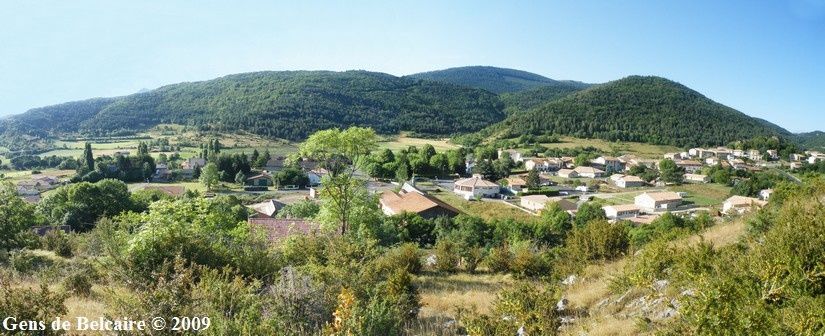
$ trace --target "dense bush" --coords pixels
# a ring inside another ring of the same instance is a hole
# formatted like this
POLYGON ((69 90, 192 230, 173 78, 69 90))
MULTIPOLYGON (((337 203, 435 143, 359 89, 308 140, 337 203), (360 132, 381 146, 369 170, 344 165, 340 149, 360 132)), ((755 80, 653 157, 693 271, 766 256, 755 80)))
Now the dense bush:
MULTIPOLYGON (((15 317, 18 322, 27 321, 46 321, 46 323, 64 315, 67 313, 65 302, 67 295, 64 293, 52 292, 44 282, 37 288, 13 287, 11 281, 6 275, 0 274, 0 316, 7 317, 15 317)), ((38 335, 54 335, 59 334, 46 325, 44 330, 37 332, 38 335)), ((22 332, 8 331, 4 331, 8 334, 13 335, 27 335, 33 333, 26 331, 22 332)))
POLYGON ((69 258, 73 256, 73 248, 71 239, 67 234, 60 230, 52 230, 42 237, 42 246, 46 249, 54 252, 59 256, 69 258))

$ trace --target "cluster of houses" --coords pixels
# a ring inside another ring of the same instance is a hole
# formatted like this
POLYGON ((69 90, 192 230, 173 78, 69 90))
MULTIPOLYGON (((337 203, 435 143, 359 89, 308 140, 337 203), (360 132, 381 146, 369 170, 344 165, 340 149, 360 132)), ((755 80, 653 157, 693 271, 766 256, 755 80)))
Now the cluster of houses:
MULTIPOLYGON (((683 198, 684 194, 670 191, 663 191, 659 192, 646 192, 636 196, 633 204, 627 204, 609 205, 602 207, 608 219, 615 220, 629 220, 641 224, 648 223, 664 212, 678 210, 683 204, 683 198)), ((759 208, 767 204, 767 200, 772 192, 769 188, 760 192, 760 198, 756 198, 734 195, 725 200, 722 205, 722 213, 729 215, 741 214, 755 208, 759 208)))
POLYGON ((66 182, 57 177, 44 175, 42 176, 36 176, 30 179, 21 181, 17 183, 16 188, 17 194, 26 201, 30 203, 37 203, 40 201, 42 193, 56 188, 64 184, 66 182))
MULTIPOLYGON (((286 157, 276 157, 267 161, 262 172, 253 176, 247 178, 246 184, 250 186, 263 187, 274 186, 273 175, 288 166, 286 157)), ((324 168, 320 168, 316 161, 305 158, 297 162, 297 166, 307 175, 309 187, 320 185, 323 176, 327 175, 328 171, 324 168)), ((279 188, 289 190, 302 188, 306 186, 290 185, 280 185, 279 188)))

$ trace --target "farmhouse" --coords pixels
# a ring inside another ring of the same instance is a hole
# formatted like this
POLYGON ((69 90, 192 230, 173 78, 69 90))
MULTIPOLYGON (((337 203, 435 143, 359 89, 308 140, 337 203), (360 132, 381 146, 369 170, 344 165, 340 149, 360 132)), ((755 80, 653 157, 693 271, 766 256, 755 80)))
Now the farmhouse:
POLYGON ((605 171, 599 169, 594 167, 579 166, 574 169, 578 176, 582 177, 593 178, 598 178, 604 176, 605 172, 605 171))
POLYGON ((274 199, 271 199, 266 201, 254 204, 247 206, 255 212, 249 217, 270 218, 274 218, 278 211, 287 205, 274 199))
POLYGON ((614 205, 606 206, 602 207, 608 219, 621 219, 635 217, 640 214, 641 210, 637 205, 633 204, 624 204, 622 205, 614 205))
POLYGON ((467 199, 470 199, 488 197, 495 197, 500 191, 500 186, 493 182, 485 180, 478 174, 474 174, 472 177, 459 180, 455 182, 453 192, 467 199))
POLYGON ((403 189, 398 193, 391 191, 386 191, 382 193, 379 201, 382 210, 384 214, 389 216, 404 213, 414 213, 419 215, 424 218, 431 219, 444 216, 449 217, 453 217, 461 213, 459 210, 449 205, 434 197, 425 194, 419 191, 410 191, 403 189))
POLYGON ((198 158, 194 157, 188 159, 181 164, 181 168, 189 170, 189 169, 194 170, 204 167, 206 164, 206 160, 203 158, 198 158))
POLYGON ((262 173, 257 175, 250 177, 246 179, 246 184, 252 186, 271 186, 272 184, 272 176, 266 173, 262 173))
POLYGON ((634 204, 638 206, 642 210, 648 212, 671 210, 677 208, 682 202, 682 197, 678 194, 674 192, 655 192, 651 193, 644 193, 635 197, 634 200, 634 204))
POLYGON ((530 195, 521 197, 520 202, 521 207, 522 207, 535 212, 539 212, 544 209, 547 202, 551 200, 550 198, 544 195, 530 195))
POLYGON ((754 208, 758 208, 764 206, 768 202, 754 198, 736 195, 734 195, 724 201, 723 205, 722 212, 726 214, 740 214, 748 211, 754 208))
POLYGON ((685 182, 694 183, 708 183, 710 180, 708 176, 707 175, 697 174, 685 173, 687 174, 684 174, 683 178, 685 182))
POLYGON ((628 175, 623 175, 614 181, 615 185, 620 188, 624 188, 641 187, 645 185, 645 181, 640 178, 636 176, 628 175))
POLYGON ((570 169, 561 169, 557 172, 559 177, 568 178, 575 178, 579 177, 579 175, 577 171, 570 169))

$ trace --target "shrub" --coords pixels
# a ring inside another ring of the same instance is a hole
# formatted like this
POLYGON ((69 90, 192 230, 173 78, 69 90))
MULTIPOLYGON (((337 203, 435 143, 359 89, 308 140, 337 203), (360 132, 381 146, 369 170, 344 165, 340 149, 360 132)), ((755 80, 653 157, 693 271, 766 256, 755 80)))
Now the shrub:
POLYGON ((464 250, 462 254, 464 269, 468 272, 474 274, 479 264, 484 258, 484 249, 481 247, 472 247, 464 250))
POLYGON ((92 282, 92 278, 89 272, 81 270, 77 270, 72 272, 67 276, 63 279, 62 285, 65 290, 72 293, 83 297, 87 297, 91 294, 92 282))
POLYGON ((59 256, 66 258, 69 258, 73 256, 73 247, 70 238, 67 234, 60 230, 55 229, 48 232, 42 239, 42 246, 46 249, 55 252, 59 256))
MULTIPOLYGON (((33 320, 36 321, 51 321, 67 313, 65 302, 67 295, 64 293, 51 292, 45 283, 41 284, 39 289, 32 289, 24 287, 18 288, 13 288, 10 279, 6 276, 0 274, 0 317, 14 316, 19 321, 33 320)), ((40 331, 37 335, 54 335, 58 333, 47 327, 45 331, 40 331)), ((27 334, 25 331, 19 334, 27 334)))
POLYGON ((16 271, 23 274, 31 274, 37 271, 54 265, 54 261, 47 256, 26 250, 22 250, 10 253, 10 266, 16 271))
POLYGON ((510 265, 512 261, 512 255, 508 246, 507 245, 503 245, 497 247, 491 248, 485 260, 487 266, 490 271, 496 273, 505 273, 510 271, 510 265))
POLYGON ((435 250, 436 261, 435 268, 440 272, 455 272, 459 259, 457 248, 457 245, 451 241, 446 239, 444 240, 440 240, 436 243, 435 250))
POLYGON ((382 256, 377 259, 376 263, 385 269, 403 269, 412 274, 416 274, 420 273, 422 267, 420 251, 415 243, 405 243, 391 249, 382 256))
POLYGON ((510 263, 510 272, 519 277, 537 276, 543 274, 549 273, 549 264, 543 257, 543 252, 536 248, 528 241, 525 241, 512 245, 512 259, 510 263))
POLYGON ((612 224, 603 219, 590 222, 583 227, 574 228, 571 232, 566 241, 566 247, 567 257, 576 260, 584 261, 597 260, 610 260, 621 256, 625 254, 629 246, 629 240, 626 226, 619 224, 612 224))
POLYGON ((527 335, 552 335, 557 334, 560 323, 556 303, 559 296, 553 288, 543 287, 527 282, 520 282, 501 292, 494 303, 492 312, 489 316, 472 313, 460 319, 470 335, 513 335, 522 334, 519 330, 523 328, 523 333, 527 335))

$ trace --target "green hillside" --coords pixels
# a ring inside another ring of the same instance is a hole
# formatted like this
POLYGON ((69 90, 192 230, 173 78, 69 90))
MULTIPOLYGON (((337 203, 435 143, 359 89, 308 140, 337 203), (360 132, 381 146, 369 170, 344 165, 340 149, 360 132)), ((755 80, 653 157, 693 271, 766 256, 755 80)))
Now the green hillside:
POLYGON ((812 131, 814 132, 798 133, 795 136, 798 143, 803 147, 807 149, 821 150, 825 149, 825 132, 821 131, 812 131))
POLYGON ((486 66, 467 66, 420 73, 407 76, 412 78, 442 82, 482 89, 496 93, 519 92, 545 86, 559 87, 576 90, 586 88, 589 84, 572 81, 558 81, 532 73, 524 71, 486 66))
POLYGON ((547 103, 567 96, 582 89, 568 86, 542 86, 524 91, 500 94, 500 98, 505 105, 505 111, 508 115, 520 111, 525 111, 543 105, 547 103))
POLYGON ((611 141, 620 140, 680 146, 712 145, 725 144, 737 140, 772 135, 792 136, 788 131, 760 119, 753 118, 709 99, 699 93, 673 81, 658 77, 633 76, 593 87, 531 109, 511 114, 505 121, 490 128, 484 133, 489 134, 497 133, 505 138, 525 134, 537 134, 552 133, 587 138, 597 138, 611 141))
POLYGON ((315 130, 356 125, 372 127, 382 133, 394 134, 403 131, 429 135, 443 135, 475 131, 503 119, 503 106, 496 95, 480 90, 441 83, 401 78, 386 74, 362 71, 333 72, 325 71, 291 71, 287 72, 262 72, 231 75, 207 81, 169 85, 147 92, 116 98, 69 103, 36 109, 11 118, 15 130, 48 131, 52 133, 66 132, 107 133, 123 130, 143 130, 162 123, 185 124, 218 130, 244 130, 261 135, 299 141, 315 130))

